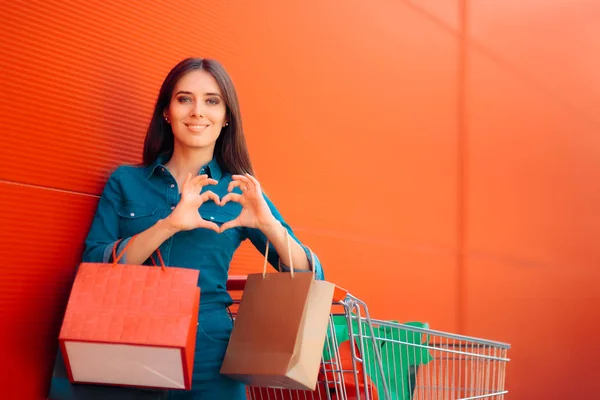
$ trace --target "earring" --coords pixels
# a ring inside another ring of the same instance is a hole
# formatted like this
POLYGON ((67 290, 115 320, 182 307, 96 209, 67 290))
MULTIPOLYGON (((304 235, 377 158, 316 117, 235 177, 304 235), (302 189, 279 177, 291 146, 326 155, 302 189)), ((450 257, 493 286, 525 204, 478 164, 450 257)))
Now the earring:
POLYGON ((225 122, 224 127, 225 125, 225 127, 229 125, 228 122, 225 122))
POLYGON ((166 117, 164 117, 166 122, 169 123, 170 123, 169 119, 166 117))

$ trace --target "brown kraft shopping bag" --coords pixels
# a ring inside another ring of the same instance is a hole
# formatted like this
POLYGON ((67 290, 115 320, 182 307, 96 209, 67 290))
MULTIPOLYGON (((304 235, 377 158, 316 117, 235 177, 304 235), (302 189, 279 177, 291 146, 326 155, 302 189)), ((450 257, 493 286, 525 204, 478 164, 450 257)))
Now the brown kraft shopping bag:
MULTIPOLYGON (((324 344, 326 337, 335 286, 329 282, 316 280, 313 273, 295 272, 290 261, 290 272, 266 273, 269 243, 267 243, 263 273, 249 274, 247 280, 225 357, 221 369, 221 373, 252 386, 271 387, 306 390, 314 390, 316 386, 324 344)), ((290 239, 288 234, 288 249, 291 261, 290 239)))

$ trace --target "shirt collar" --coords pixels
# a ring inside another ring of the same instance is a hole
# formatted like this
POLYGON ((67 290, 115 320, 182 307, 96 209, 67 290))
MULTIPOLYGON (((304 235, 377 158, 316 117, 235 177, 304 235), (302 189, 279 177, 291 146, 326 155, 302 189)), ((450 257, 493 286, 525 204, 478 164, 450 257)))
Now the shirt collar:
POLYGON ((207 172, 210 178, 217 180, 217 181, 221 179, 222 175, 222 170, 219 164, 216 159, 216 157, 212 157, 214 158, 209 162, 205 168, 207 169, 207 172))
MULTIPOLYGON (((217 180, 221 179, 222 175, 222 170, 220 166, 215 157, 207 164, 203 166, 199 173, 206 173, 211 178, 217 180)), ((147 167, 147 178, 149 179, 157 170, 162 172, 166 170, 166 167, 163 165, 170 159, 171 153, 167 154, 163 154, 158 156, 154 163, 153 163, 147 167)))

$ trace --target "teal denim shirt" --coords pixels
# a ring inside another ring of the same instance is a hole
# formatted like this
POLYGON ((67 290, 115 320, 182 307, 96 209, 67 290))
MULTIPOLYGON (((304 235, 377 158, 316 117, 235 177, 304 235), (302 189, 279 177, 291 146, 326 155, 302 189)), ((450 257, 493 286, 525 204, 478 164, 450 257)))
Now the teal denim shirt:
MULTIPOLYGON (((176 181, 164 165, 168 156, 160 157, 152 166, 120 166, 110 177, 103 191, 88 235, 86 239, 83 262, 112 262, 112 247, 120 239, 124 239, 119 245, 118 250, 122 249, 131 237, 149 228, 159 220, 168 216, 179 202, 180 197, 176 181)), ((201 289, 201 304, 220 302, 231 305, 231 298, 226 290, 229 266, 235 251, 246 238, 264 255, 266 250, 267 238, 260 230, 243 227, 235 227, 220 233, 201 228, 176 233, 159 247, 160 251, 167 266, 196 269, 200 271, 198 283, 201 289)), ((205 219, 220 225, 237 217, 241 211, 241 205, 235 202, 229 202, 222 207, 209 200, 202 204, 199 210, 200 215, 205 219)), ((218 181, 217 185, 204 186, 203 191, 210 190, 214 192, 221 198, 227 194, 227 188, 232 179, 231 175, 222 169, 215 158, 198 172, 207 175, 218 181)), ((311 269, 316 273, 316 279, 324 279, 323 269, 316 254, 313 265, 310 249, 301 244, 305 250, 311 269)), ((286 228, 292 238, 300 243, 290 227, 267 196, 263 194, 268 205, 275 218, 286 228)), ((276 269, 279 264, 279 257, 273 246, 269 245, 268 262, 276 269)), ((118 262, 127 263, 126 255, 118 262)), ((289 271, 286 266, 282 264, 282 270, 289 271)), ((151 265, 150 259, 143 264, 151 265)))

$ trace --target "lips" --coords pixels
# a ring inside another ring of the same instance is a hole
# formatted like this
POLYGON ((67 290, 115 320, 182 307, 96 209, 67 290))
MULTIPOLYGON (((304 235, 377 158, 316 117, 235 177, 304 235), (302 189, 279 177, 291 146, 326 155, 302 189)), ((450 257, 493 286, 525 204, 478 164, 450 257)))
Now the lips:
POLYGON ((199 133, 205 130, 208 126, 209 125, 203 124, 185 124, 188 128, 188 129, 192 131, 192 132, 199 133))

